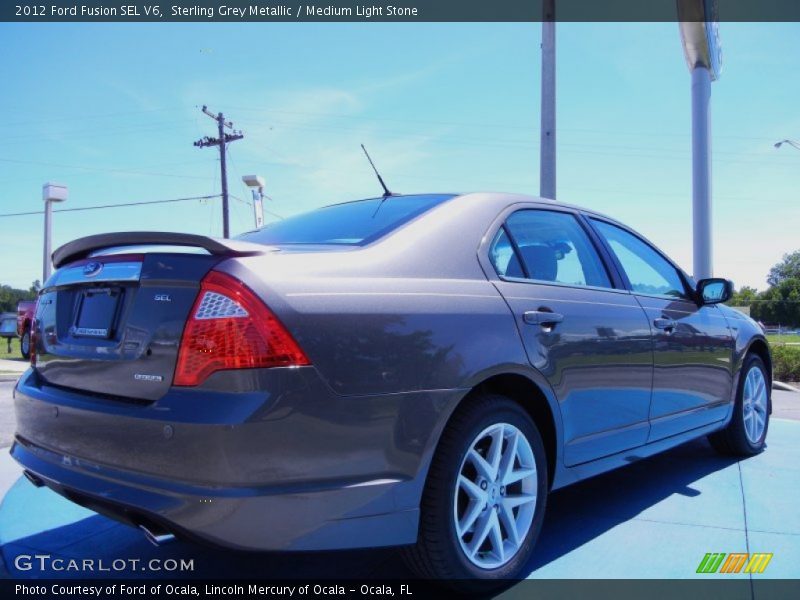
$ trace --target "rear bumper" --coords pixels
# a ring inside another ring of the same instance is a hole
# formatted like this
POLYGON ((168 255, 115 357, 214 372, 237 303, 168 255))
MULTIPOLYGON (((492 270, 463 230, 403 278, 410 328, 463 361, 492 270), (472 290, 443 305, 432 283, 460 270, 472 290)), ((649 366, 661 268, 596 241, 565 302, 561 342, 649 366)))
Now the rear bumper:
POLYGON ((317 550, 402 545, 416 541, 419 501, 428 466, 439 432, 460 394, 448 391, 353 397, 336 396, 321 381, 313 367, 218 373, 201 390, 175 390, 152 405, 133 405, 49 387, 31 370, 21 378, 14 393, 19 431, 10 453, 26 470, 55 491, 108 516, 134 524, 155 525, 179 536, 199 538, 216 545, 249 550, 317 550))

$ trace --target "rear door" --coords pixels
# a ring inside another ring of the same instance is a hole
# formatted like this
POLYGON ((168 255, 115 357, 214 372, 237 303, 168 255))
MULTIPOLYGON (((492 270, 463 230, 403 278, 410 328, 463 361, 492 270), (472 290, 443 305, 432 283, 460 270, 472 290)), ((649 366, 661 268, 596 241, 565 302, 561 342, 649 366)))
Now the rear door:
POLYGON ((643 310, 628 291, 615 288, 615 275, 606 270, 589 228, 578 215, 568 210, 532 208, 511 213, 495 236, 490 249, 490 259, 497 274, 494 282, 515 315, 530 362, 549 380, 561 408, 565 442, 564 457, 566 465, 575 465, 643 445, 648 437, 648 417, 652 378, 652 357, 649 326, 643 310))
POLYGON ((717 305, 701 306, 692 297, 687 281, 678 269, 650 244, 632 232, 608 221, 592 218, 591 222, 608 246, 636 298, 646 312, 653 339, 654 363, 653 395, 650 412, 651 430, 648 441, 654 441, 723 419, 727 415, 732 391, 732 369, 733 339, 726 320, 717 305))

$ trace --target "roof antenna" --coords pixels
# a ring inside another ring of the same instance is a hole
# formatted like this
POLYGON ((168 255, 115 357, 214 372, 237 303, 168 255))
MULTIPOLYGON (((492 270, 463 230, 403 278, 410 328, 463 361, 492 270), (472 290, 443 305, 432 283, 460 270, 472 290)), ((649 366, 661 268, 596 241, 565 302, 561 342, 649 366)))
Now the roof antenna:
POLYGON ((383 199, 394 195, 389 189, 386 185, 380 174, 375 166, 363 143, 362 142, 361 146, 381 185, 384 190, 383 199))

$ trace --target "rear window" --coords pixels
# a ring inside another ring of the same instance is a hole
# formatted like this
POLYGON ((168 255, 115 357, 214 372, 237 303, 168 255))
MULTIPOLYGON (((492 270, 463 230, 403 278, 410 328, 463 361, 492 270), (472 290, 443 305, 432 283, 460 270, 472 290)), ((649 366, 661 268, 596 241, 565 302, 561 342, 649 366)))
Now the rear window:
POLYGON ((251 242, 270 245, 293 244, 317 244, 364 245, 382 237, 432 208, 453 197, 453 195, 416 195, 414 196, 395 196, 362 200, 328 206, 266 225, 261 229, 240 235, 239 239, 251 242))

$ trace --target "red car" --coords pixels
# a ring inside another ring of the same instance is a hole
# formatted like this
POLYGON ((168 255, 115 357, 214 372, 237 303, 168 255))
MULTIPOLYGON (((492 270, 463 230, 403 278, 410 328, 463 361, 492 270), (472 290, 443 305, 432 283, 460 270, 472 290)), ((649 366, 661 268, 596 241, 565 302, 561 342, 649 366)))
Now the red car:
POLYGON ((30 340, 31 324, 34 316, 36 301, 22 301, 17 304, 17 334, 20 339, 20 348, 23 358, 27 360, 30 356, 30 340))

